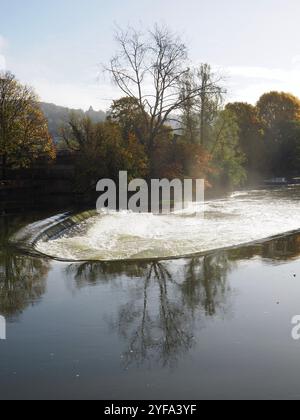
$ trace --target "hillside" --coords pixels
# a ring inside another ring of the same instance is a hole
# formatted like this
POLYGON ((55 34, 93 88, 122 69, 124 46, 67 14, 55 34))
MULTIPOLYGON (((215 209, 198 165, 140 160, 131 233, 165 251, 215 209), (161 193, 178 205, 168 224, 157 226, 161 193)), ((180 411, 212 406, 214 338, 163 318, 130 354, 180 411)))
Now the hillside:
POLYGON ((83 116, 85 115, 91 118, 93 122, 99 122, 104 121, 106 117, 106 113, 102 111, 95 111, 92 107, 86 112, 80 109, 73 109, 60 106, 53 104, 41 102, 40 104, 41 108, 45 115, 48 121, 49 130, 56 144, 60 138, 59 132, 61 127, 67 124, 69 120, 70 115, 72 112, 83 116))

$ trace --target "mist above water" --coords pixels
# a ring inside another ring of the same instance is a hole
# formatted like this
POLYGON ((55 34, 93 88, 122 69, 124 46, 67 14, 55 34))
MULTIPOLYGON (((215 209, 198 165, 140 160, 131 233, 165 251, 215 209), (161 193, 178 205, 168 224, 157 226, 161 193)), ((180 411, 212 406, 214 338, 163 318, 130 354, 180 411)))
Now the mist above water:
POLYGON ((300 229, 300 187, 294 186, 269 190, 258 190, 235 192, 230 197, 206 202, 204 216, 195 216, 193 209, 180 213, 168 215, 138 214, 127 212, 107 212, 90 218, 71 229, 58 239, 38 242, 35 249, 54 258, 70 260, 118 260, 177 257, 238 245, 260 240, 294 230, 300 229))

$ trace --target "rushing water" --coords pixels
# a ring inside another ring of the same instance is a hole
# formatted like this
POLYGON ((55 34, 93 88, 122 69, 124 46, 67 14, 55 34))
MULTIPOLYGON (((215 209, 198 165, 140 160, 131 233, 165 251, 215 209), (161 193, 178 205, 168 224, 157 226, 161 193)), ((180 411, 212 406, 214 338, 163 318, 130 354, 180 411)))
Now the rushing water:
POLYGON ((262 190, 243 192, 236 192, 226 199, 214 200, 206 202, 204 208, 204 216, 195 214, 192 208, 181 213, 159 216, 151 214, 136 214, 128 212, 108 212, 90 218, 66 232, 58 239, 47 241, 42 240, 37 245, 37 250, 50 256, 68 260, 114 260, 158 258, 175 257, 205 252, 212 250, 239 245, 263 239, 300 228, 300 219, 299 204, 300 190, 298 185, 287 189, 262 190))
MULTIPOLYGON (((67 399, 232 399, 237 398, 300 399, 300 341, 293 341, 291 318, 300 313, 300 233, 289 234, 255 244, 216 251, 201 256, 165 261, 64 262, 27 254, 9 245, 8 239, 23 227, 30 226, 27 231, 36 230, 41 224, 31 224, 50 215, 24 214, 15 218, 0 217, 0 314, 7 320, 7 341, 0 341, 0 399, 67 399)), ((227 226, 226 231, 237 235, 229 221, 239 219, 237 226, 252 233, 241 238, 242 242, 299 228, 297 209, 299 202, 298 187, 236 194, 229 199, 209 202, 210 209, 217 205, 219 217, 213 216, 208 221, 213 226, 227 226), (259 208, 270 209, 272 217, 259 213, 259 208), (258 233, 258 222, 264 231, 258 233), (241 219, 247 221, 244 228, 241 219)), ((210 242, 209 248, 236 243, 239 239, 230 235, 223 240, 212 230, 215 243, 210 242)), ((140 236, 145 235, 145 227, 141 227, 140 236)))

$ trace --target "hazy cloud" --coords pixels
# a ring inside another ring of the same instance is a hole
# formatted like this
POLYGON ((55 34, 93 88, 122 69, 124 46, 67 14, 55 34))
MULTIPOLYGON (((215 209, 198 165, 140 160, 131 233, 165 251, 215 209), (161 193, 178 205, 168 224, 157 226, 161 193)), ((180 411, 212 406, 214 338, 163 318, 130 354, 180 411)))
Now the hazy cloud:
POLYGON ((6 61, 4 53, 5 45, 6 47, 6 42, 3 36, 2 37, 0 33, 0 71, 6 69, 6 61))
MULTIPOLYGON (((255 104, 261 95, 269 91, 276 90, 289 92, 300 97, 300 57, 295 56, 291 61, 291 67, 286 69, 261 67, 231 66, 227 67, 213 66, 216 71, 226 77, 223 84, 228 90, 227 101, 240 101, 255 104)), ((70 107, 81 108, 88 109, 91 105, 96 109, 107 110, 110 106, 112 101, 121 96, 121 92, 107 78, 97 81, 97 76, 95 71, 94 77, 90 73, 85 81, 71 81, 68 83, 58 81, 49 77, 40 78, 37 74, 32 78, 24 80, 24 82, 31 84, 35 89, 43 101, 50 102, 70 107)))
POLYGON ((253 66, 230 66, 226 68, 229 87, 229 100, 246 101, 253 103, 255 103, 263 93, 274 90, 288 92, 300 97, 300 87, 299 83, 300 77, 300 55, 292 57, 290 67, 284 68, 272 68, 253 66))
POLYGON ((6 41, 4 37, 0 34, 0 71, 6 69, 6 61, 5 57, 4 52, 6 45, 6 41))

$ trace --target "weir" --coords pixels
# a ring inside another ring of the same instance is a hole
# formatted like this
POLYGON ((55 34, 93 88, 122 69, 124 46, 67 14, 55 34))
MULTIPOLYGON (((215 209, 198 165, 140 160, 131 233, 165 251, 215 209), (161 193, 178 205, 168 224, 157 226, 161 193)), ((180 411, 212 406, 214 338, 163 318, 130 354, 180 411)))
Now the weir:
POLYGON ((155 260, 188 257, 263 241, 300 230, 299 187, 295 186, 290 189, 257 190, 236 192, 226 198, 207 201, 205 205, 204 217, 194 212, 194 207, 166 215, 155 215, 151 213, 138 214, 127 211, 116 212, 107 210, 99 214, 94 210, 85 211, 77 214, 65 213, 28 226, 11 239, 11 243, 29 253, 46 256, 63 261, 105 261, 128 260, 155 260))
POLYGON ((22 229, 10 238, 10 243, 11 245, 30 253, 39 253, 35 246, 40 242, 45 242, 59 238, 66 232, 79 224, 85 220, 96 215, 96 210, 89 210, 78 213, 74 213, 69 212, 60 214, 31 224, 22 229))

